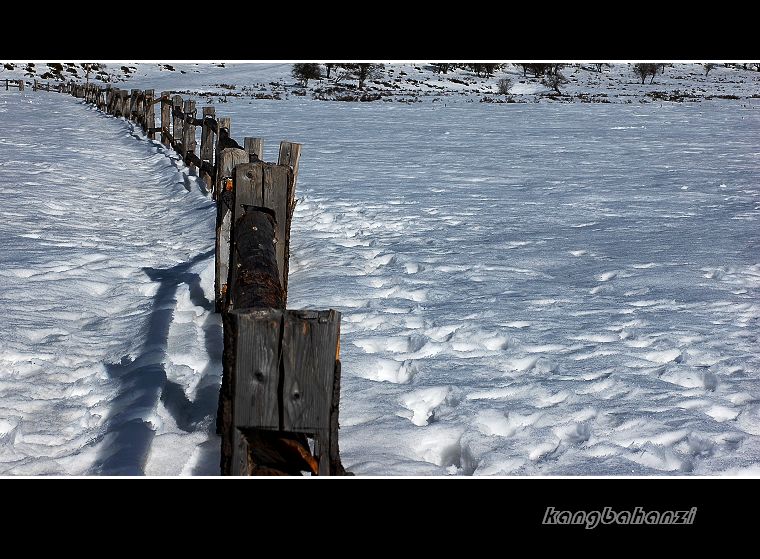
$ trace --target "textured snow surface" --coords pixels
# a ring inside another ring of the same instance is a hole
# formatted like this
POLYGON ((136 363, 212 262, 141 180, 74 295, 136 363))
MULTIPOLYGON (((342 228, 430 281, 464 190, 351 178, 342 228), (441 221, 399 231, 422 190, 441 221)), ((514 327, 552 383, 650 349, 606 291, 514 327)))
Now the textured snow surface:
MULTIPOLYGON (((757 335, 760 277, 758 104, 711 100, 696 104, 596 105, 543 104, 422 106, 230 99, 216 114, 232 117, 232 135, 265 137, 265 159, 274 160, 279 139, 304 142, 292 241, 289 308, 336 308, 342 312, 341 452, 345 466, 358 474, 702 474, 755 472, 760 458, 760 364, 757 335)), ((219 442, 212 432, 220 370, 221 327, 212 309, 213 205, 183 165, 121 120, 100 115, 71 98, 54 94, 1 92, 0 96, 1 300, 0 365, 0 474, 74 473, 216 474, 219 442)))

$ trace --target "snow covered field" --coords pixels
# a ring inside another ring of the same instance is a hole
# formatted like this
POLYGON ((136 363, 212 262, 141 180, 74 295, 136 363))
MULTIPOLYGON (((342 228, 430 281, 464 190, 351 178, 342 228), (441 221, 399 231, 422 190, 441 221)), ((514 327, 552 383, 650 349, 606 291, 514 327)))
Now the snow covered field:
MULTIPOLYGON (((232 117, 232 135, 265 137, 265 159, 274 159, 278 140, 303 142, 291 252, 289 307, 335 308, 343 311, 342 342, 341 450, 344 466, 360 475, 445 474, 676 474, 757 473, 760 459, 760 360, 757 349, 760 185, 758 101, 708 101, 690 104, 478 104, 332 103, 293 98, 286 102, 230 98, 216 113, 232 117)), ((103 116, 65 95, 0 91, 0 229, 5 240, 0 256, 0 312, 6 325, 0 334, 0 474, 75 473, 216 474, 219 441, 212 432, 220 370, 221 337, 219 319, 212 312, 213 210, 198 184, 164 149, 137 138, 124 121, 103 116)))

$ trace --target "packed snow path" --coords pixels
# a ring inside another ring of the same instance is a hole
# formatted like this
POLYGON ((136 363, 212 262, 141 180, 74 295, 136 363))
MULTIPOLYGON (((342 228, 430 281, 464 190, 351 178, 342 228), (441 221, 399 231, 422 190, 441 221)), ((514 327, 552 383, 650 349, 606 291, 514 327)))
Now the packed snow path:
MULTIPOLYGON (((756 472, 760 454, 760 358, 758 353, 760 202, 757 105, 726 102, 602 106, 546 104, 520 106, 347 104, 302 101, 250 103, 231 99, 222 112, 233 117, 234 130, 265 137, 267 158, 280 138, 305 142, 293 226, 289 308, 337 308, 343 312, 342 349, 341 450, 344 466, 359 474, 656 474, 756 472)), ((163 148, 137 138, 124 121, 102 116, 67 97, 40 94, 0 96, 0 177, 3 247, 0 265, 3 326, 0 343, 0 473, 79 473, 216 474, 219 441, 212 432, 220 365, 221 334, 218 318, 210 313, 213 210, 194 179, 163 148)))
POLYGON ((72 98, 55 93, 29 93, 0 96, 0 177, 2 248, 0 252, 0 311, 4 325, 0 333, 0 474, 65 474, 218 473, 218 440, 211 433, 218 395, 221 324, 213 310, 213 281, 208 264, 213 261, 213 203, 200 192, 199 183, 180 171, 172 153, 145 139, 123 120, 107 117, 72 98), (175 469, 162 466, 167 455, 175 469))

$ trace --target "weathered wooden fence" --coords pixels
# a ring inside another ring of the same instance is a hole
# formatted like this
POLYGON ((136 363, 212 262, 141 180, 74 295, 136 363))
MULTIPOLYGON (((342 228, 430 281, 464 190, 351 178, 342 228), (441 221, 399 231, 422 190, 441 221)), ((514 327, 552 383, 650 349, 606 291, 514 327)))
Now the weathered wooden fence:
POLYGON ((277 164, 263 162, 263 139, 246 137, 242 146, 230 137, 231 119, 216 116, 214 107, 203 107, 199 119, 194 100, 187 100, 166 90, 156 97, 154 90, 122 89, 70 82, 57 88, 98 107, 101 111, 136 122, 151 140, 160 134, 160 142, 176 151, 187 165, 196 169, 217 202, 215 281, 215 307, 223 315, 224 333, 223 373, 216 427, 222 439, 221 471, 223 475, 301 475, 302 471, 317 475, 345 475, 338 451, 338 417, 341 367, 339 357, 340 313, 334 310, 287 310, 289 246, 301 145, 281 141, 277 164), (160 106, 160 125, 156 127, 156 106, 160 106), (200 148, 197 153, 197 128, 200 127, 200 148))
POLYGON ((24 91, 25 87, 25 83, 23 79, 14 80, 10 79, 5 79, 5 90, 8 91, 12 87, 16 88, 20 91, 24 91))

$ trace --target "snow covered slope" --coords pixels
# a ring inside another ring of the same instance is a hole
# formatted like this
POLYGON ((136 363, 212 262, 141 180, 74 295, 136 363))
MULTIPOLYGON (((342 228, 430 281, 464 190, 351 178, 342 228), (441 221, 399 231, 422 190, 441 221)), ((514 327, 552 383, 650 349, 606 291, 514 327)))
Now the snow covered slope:
MULTIPOLYGON (((375 77, 367 80, 364 93, 356 91, 356 80, 338 77, 345 73, 334 69, 330 79, 313 80, 303 89, 291 75, 291 64, 282 63, 158 64, 139 63, 107 64, 100 75, 93 72, 90 78, 99 83, 106 80, 118 87, 208 93, 207 103, 234 97, 252 98, 273 97, 280 100, 297 99, 302 95, 330 100, 349 100, 361 97, 378 102, 471 102, 475 101, 615 103, 660 102, 663 98, 688 102, 727 96, 742 98, 760 97, 760 74, 752 64, 745 69, 717 64, 706 76, 704 64, 667 64, 651 84, 649 79, 642 85, 634 73, 632 64, 606 64, 600 73, 592 64, 568 64, 562 71, 569 82, 561 87, 562 95, 557 95, 529 72, 525 73, 519 64, 506 63, 491 76, 479 76, 465 68, 450 69, 446 74, 437 72, 434 64, 421 62, 416 64, 385 64, 375 77), (511 79, 510 97, 498 94, 498 81, 504 78, 511 79)), ((0 62, 0 78, 25 78, 29 83, 50 71, 46 64, 38 63, 32 67, 13 63, 7 70, 0 62)), ((64 67, 63 76, 77 80, 84 80, 84 72, 79 64, 64 67)))
POLYGON ((0 254, 0 313, 4 326, 0 332, 0 474, 61 474, 218 473, 218 441, 209 441, 220 381, 221 323, 213 311, 213 275, 209 277, 214 216, 211 202, 199 190, 198 184, 179 170, 182 166, 120 122, 93 111, 70 97, 51 93, 1 93, 0 100, 0 209, 3 244, 0 254), (169 447, 173 470, 163 467, 165 447, 169 447))
MULTIPOLYGON (((265 159, 274 160, 279 139, 303 142, 291 254, 289 307, 336 308, 343 312, 342 349, 341 450, 345 466, 359 474, 695 474, 757 472, 760 459, 760 360, 757 350, 760 191, 756 139, 760 130, 758 100, 634 104, 330 103, 292 96, 287 102, 230 96, 216 114, 232 117, 232 135, 265 138, 265 159)), ((2 315, 8 326, 0 339, 0 471, 7 473, 135 472, 177 474, 216 473, 218 440, 210 431, 219 377, 219 319, 210 313, 213 210, 195 180, 121 120, 100 116, 68 96, 0 91, 0 188, 3 194, 2 315), (139 165, 109 165, 115 153, 139 165), (42 146, 62 154, 50 160, 42 146)), ((170 73, 175 82, 135 81, 145 87, 202 90, 210 82, 236 85, 229 78, 170 73)))

